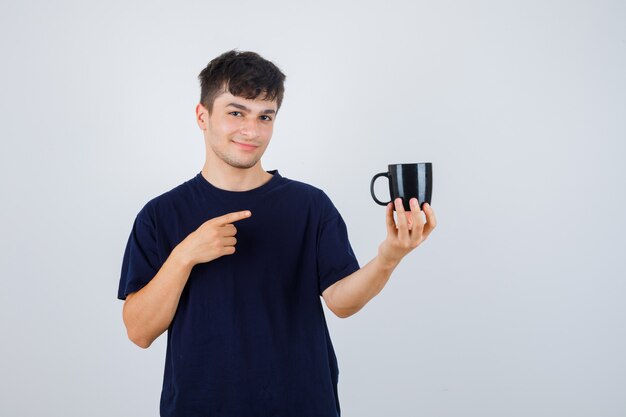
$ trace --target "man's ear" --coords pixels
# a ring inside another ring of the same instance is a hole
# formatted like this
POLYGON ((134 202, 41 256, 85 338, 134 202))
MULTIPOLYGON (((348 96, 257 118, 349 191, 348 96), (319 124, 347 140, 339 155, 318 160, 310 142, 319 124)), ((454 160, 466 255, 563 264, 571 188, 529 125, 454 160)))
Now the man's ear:
POLYGON ((201 130, 207 130, 209 121, 209 113, 207 109, 200 103, 196 105, 196 121, 198 125, 201 130))

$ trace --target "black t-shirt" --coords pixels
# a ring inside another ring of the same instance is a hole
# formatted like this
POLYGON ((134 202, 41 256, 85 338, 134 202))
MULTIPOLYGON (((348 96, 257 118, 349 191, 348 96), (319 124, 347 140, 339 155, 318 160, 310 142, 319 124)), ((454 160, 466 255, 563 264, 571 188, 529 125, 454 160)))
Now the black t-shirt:
POLYGON ((274 176, 259 188, 241 192, 217 189, 200 174, 148 202, 136 216, 124 255, 118 293, 119 300, 140 289, 154 277, 175 246, 207 220, 230 212, 251 210, 252 217, 236 222, 236 252, 193 267, 167 335, 167 349, 160 409, 162 416, 206 417, 213 416, 271 416, 328 417, 341 415, 337 393, 338 367, 323 311, 320 294, 329 286, 360 268, 350 245, 344 221, 326 194, 313 186, 282 177, 277 171, 268 171, 274 176))

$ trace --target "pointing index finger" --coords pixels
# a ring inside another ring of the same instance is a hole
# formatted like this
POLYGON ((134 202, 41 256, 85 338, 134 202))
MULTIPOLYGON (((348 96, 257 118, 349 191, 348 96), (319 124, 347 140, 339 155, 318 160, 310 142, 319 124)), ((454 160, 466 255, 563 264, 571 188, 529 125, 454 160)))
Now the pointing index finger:
POLYGON ((251 212, 247 210, 235 212, 228 213, 219 217, 215 218, 218 224, 223 225, 230 224, 243 219, 247 218, 251 216, 251 212))

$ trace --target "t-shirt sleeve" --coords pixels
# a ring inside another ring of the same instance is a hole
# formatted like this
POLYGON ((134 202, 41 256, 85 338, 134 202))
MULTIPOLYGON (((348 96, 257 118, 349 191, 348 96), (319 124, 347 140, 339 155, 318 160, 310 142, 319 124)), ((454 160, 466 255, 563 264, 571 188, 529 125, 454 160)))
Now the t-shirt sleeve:
POLYGON ((145 206, 135 218, 127 243, 123 258, 118 293, 118 299, 124 300, 128 294, 137 291, 147 284, 157 273, 161 266, 157 248, 156 229, 154 221, 149 214, 148 206, 145 206))
POLYGON ((329 287, 333 284, 361 268, 350 244, 348 237, 347 227, 340 214, 330 200, 326 197, 326 202, 325 215, 320 228, 318 243, 318 268, 319 290, 320 296, 329 287))

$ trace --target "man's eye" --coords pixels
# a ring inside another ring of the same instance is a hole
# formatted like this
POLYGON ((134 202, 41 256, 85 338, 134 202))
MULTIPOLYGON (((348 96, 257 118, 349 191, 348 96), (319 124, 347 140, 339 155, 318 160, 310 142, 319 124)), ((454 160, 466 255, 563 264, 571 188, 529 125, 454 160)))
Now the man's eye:
POLYGON ((237 111, 233 111, 229 113, 232 115, 235 116, 241 116, 241 112, 237 111))
POLYGON ((270 116, 264 115, 260 117, 262 118, 261 119, 265 121, 270 121, 273 119, 270 116))

